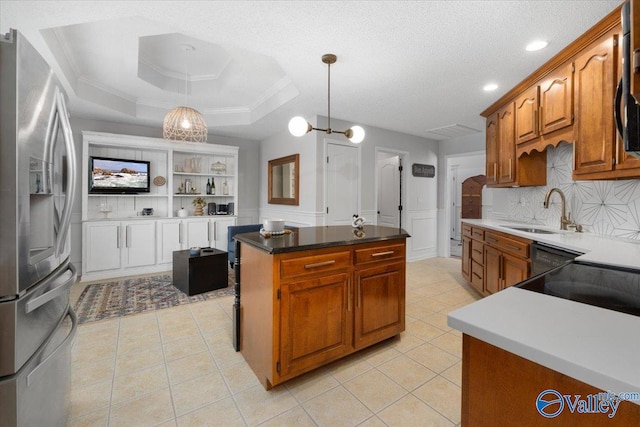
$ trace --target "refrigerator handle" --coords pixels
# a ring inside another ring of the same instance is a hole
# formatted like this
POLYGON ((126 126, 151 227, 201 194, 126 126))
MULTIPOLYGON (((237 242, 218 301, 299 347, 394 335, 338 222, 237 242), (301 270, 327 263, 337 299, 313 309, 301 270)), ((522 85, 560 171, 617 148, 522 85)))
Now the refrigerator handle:
POLYGON ((73 138, 64 96, 56 86, 56 96, 57 116, 62 130, 67 156, 66 155, 67 165, 67 181, 65 202, 60 224, 60 228, 57 236, 56 255, 59 255, 63 250, 69 228, 71 216, 71 212, 75 194, 76 180, 76 156, 73 138))
MULTIPOLYGON (((72 327, 69 333, 65 339, 60 343, 56 349, 34 368, 27 376, 26 383, 28 388, 35 380, 34 376, 36 376, 48 362, 50 360, 55 357, 60 349, 64 348, 68 343, 68 342, 74 338, 77 330, 78 322, 77 316, 71 306, 69 304, 68 309, 68 313, 71 318, 72 322, 72 327)), ((65 319, 66 315, 61 318, 61 322, 65 319)))
MULTIPOLYGON (((26 302, 25 307, 25 312, 29 313, 37 309, 48 302, 56 298, 66 292, 76 280, 77 276, 77 272, 75 267, 72 263, 68 263, 66 267, 71 271, 71 277, 62 284, 37 297, 33 298, 26 302)), ((62 274, 54 277, 44 282, 39 286, 47 286, 51 283, 59 279, 62 274)))

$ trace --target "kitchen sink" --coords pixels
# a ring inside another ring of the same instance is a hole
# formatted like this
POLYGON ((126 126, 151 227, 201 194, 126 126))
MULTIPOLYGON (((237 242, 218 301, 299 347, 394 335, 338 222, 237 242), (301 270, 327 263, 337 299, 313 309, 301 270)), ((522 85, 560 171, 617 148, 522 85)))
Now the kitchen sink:
POLYGON ((521 226, 504 226, 511 229, 530 233, 543 234, 557 234, 557 232, 545 229, 533 227, 521 226))

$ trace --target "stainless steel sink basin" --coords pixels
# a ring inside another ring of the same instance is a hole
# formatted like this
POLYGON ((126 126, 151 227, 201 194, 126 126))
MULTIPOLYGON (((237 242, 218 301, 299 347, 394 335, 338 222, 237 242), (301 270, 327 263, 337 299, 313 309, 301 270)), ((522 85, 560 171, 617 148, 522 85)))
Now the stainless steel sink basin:
POLYGON ((511 229, 530 233, 543 234, 557 234, 556 232, 544 229, 534 227, 520 226, 506 226, 506 228, 510 228, 511 229))

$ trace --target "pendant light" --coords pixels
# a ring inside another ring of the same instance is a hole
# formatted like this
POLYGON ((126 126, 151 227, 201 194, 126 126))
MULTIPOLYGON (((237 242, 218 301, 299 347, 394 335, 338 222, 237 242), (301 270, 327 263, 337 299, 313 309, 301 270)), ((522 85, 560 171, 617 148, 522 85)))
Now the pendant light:
POLYGON ((345 131, 336 131, 331 129, 330 108, 330 66, 337 61, 337 56, 333 54, 326 54, 322 56, 322 62, 327 64, 328 72, 328 99, 327 122, 327 129, 315 128, 302 117, 300 116, 293 117, 289 122, 288 128, 291 134, 298 137, 304 135, 312 130, 322 131, 328 134, 337 133, 345 135, 346 138, 353 143, 358 143, 362 142, 365 136, 365 132, 363 128, 359 126, 354 126, 345 131))
POLYGON ((188 54, 196 49, 193 46, 185 44, 181 46, 185 53, 185 101, 184 106, 178 106, 173 109, 165 116, 163 124, 163 137, 168 140, 178 141, 201 142, 207 142, 207 125, 201 113, 193 108, 187 106, 188 80, 188 54))

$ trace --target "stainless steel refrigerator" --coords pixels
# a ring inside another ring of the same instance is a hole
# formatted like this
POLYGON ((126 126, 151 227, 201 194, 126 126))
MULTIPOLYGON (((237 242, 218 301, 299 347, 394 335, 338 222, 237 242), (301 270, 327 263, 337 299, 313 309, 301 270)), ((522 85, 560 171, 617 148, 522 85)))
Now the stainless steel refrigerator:
POLYGON ((0 426, 63 426, 67 422, 71 374, 71 345, 78 325, 69 302, 69 289, 76 279, 76 270, 69 260, 70 252, 69 226, 76 183, 76 158, 63 89, 47 63, 18 31, 12 30, 0 38, 0 426))

